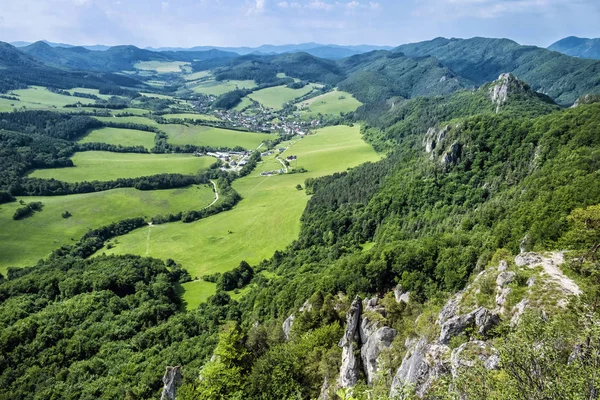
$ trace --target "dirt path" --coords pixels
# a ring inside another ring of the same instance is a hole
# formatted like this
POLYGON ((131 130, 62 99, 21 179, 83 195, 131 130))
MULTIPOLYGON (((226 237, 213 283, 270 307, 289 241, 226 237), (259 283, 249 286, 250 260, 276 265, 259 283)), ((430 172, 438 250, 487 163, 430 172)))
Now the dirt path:
POLYGON ((214 188, 215 198, 212 203, 205 207, 205 209, 210 207, 213 205, 218 201, 219 197, 217 186, 215 182, 211 180, 210 182, 211 182, 214 188))
POLYGON ((541 256, 540 254, 534 253, 525 253, 518 255, 515 259, 517 266, 526 266, 530 268, 540 266, 544 269, 545 274, 549 276, 551 281, 555 282, 565 294, 572 295, 580 295, 582 292, 577 284, 563 273, 559 266, 564 263, 564 254, 561 252, 554 252, 548 257, 541 256))
POLYGON ((282 160, 278 157, 275 158, 280 162, 280 163, 283 167, 285 171, 285 173, 288 173, 288 168, 282 160))

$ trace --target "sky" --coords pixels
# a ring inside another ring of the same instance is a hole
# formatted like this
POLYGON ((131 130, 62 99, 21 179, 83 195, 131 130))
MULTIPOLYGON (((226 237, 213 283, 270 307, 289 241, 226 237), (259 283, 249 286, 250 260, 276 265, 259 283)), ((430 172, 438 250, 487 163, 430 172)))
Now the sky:
POLYGON ((141 47, 248 46, 312 42, 347 45, 352 44, 395 45, 432 39, 439 36, 464 38, 477 36, 510 38, 522 44, 546 46, 565 36, 600 37, 600 0, 247 0, 0 0, 0 40, 8 42, 45 40, 80 45, 102 44, 107 45, 131 44, 141 47))

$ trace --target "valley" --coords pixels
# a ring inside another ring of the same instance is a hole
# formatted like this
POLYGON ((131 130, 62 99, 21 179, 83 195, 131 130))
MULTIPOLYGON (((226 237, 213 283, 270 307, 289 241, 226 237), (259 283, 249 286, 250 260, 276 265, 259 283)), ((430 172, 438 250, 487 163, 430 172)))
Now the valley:
MULTIPOLYGON (((476 37, 467 39, 441 38, 396 46, 293 45, 226 48, 144 48, 133 46, 70 46, 42 41, 17 47, 0 41, 0 380, 0 399, 80 399, 247 400, 573 399, 598 397, 600 261, 600 66, 593 39, 566 38, 547 49, 504 39, 476 37)), ((369 19, 380 3, 280 3, 277 7, 299 14, 340 10, 369 19)), ((273 16, 272 3, 246 2, 245 22, 273 16)), ((163 1, 161 16, 186 7, 163 1)), ((100 4, 77 3, 88 12, 100 4)), ((355 32, 371 29, 369 22, 355 32)))

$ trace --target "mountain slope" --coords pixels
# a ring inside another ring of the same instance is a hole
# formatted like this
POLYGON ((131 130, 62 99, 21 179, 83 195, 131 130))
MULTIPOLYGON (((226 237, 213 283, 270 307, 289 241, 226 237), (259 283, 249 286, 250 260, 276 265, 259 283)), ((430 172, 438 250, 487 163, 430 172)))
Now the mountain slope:
POLYGON ((409 58, 400 53, 392 53, 384 51, 379 51, 353 56, 340 62, 341 67, 346 71, 347 78, 338 83, 340 89, 351 93, 363 103, 371 103, 397 96, 405 98, 434 95, 447 94, 459 89, 475 85, 467 80, 457 77, 455 73, 440 64, 438 60, 432 57, 416 58, 409 58))
POLYGON ((196 60, 200 61, 215 58, 234 58, 238 54, 214 50, 198 52, 157 52, 140 49, 134 46, 115 46, 103 51, 94 51, 81 47, 53 47, 43 42, 37 42, 33 44, 19 49, 25 53, 48 65, 60 68, 65 68, 77 70, 103 72, 116 72, 126 70, 133 70, 137 62, 146 61, 180 61, 191 62, 196 60))
MULTIPOLYGON (((141 82, 129 77, 119 75, 84 72, 67 71, 46 65, 37 59, 4 42, 0 42, 0 92, 23 87, 27 85, 36 85, 60 88, 84 87, 99 88, 105 86, 112 86, 119 85, 133 87, 140 86, 141 82)), ((45 45, 37 47, 41 54, 54 54, 49 46, 45 45)), ((74 48, 70 51, 77 51, 78 48, 74 48)))
POLYGON ((474 38, 470 39, 452 39, 438 38, 430 41, 399 46, 394 51, 403 53, 410 57, 433 56, 459 75, 478 84, 490 81, 503 73, 510 72, 530 83, 534 90, 547 94, 563 105, 573 104, 583 94, 600 92, 600 61, 578 59, 544 49, 532 46, 522 46, 515 42, 507 39, 474 38))
POLYGON ((572 56, 576 57, 594 59, 600 59, 600 38, 589 39, 587 38, 580 38, 572 36, 560 40, 548 47, 548 49, 572 56))

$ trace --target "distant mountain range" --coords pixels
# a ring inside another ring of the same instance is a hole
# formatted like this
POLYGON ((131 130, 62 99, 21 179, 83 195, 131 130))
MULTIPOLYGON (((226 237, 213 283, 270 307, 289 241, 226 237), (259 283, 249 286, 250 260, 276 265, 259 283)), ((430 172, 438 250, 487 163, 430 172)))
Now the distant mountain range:
POLYGON ((575 37, 574 35, 560 40, 548 47, 548 49, 572 56, 583 58, 596 59, 600 59, 600 38, 596 38, 592 39, 575 37))
MULTIPOLYGON (((299 44, 277 45, 264 45, 257 47, 230 47, 208 46, 198 46, 189 48, 175 47, 164 47, 156 48, 148 47, 144 49, 156 52, 203 52, 211 50, 219 50, 224 52, 235 53, 238 55, 257 54, 262 55, 269 55, 298 52, 302 51, 317 57, 332 59, 342 59, 354 55, 368 52, 376 50, 390 50, 394 47, 388 46, 360 45, 350 45, 346 46, 329 44, 327 45, 316 43, 303 43, 299 44)), ((69 44, 61 43, 56 43, 43 40, 36 43, 42 42, 53 48, 72 48, 76 47, 83 48, 94 51, 108 51, 112 46, 96 45, 73 46, 69 44)), ((21 41, 10 43, 16 47, 27 47, 35 43, 21 41)))

